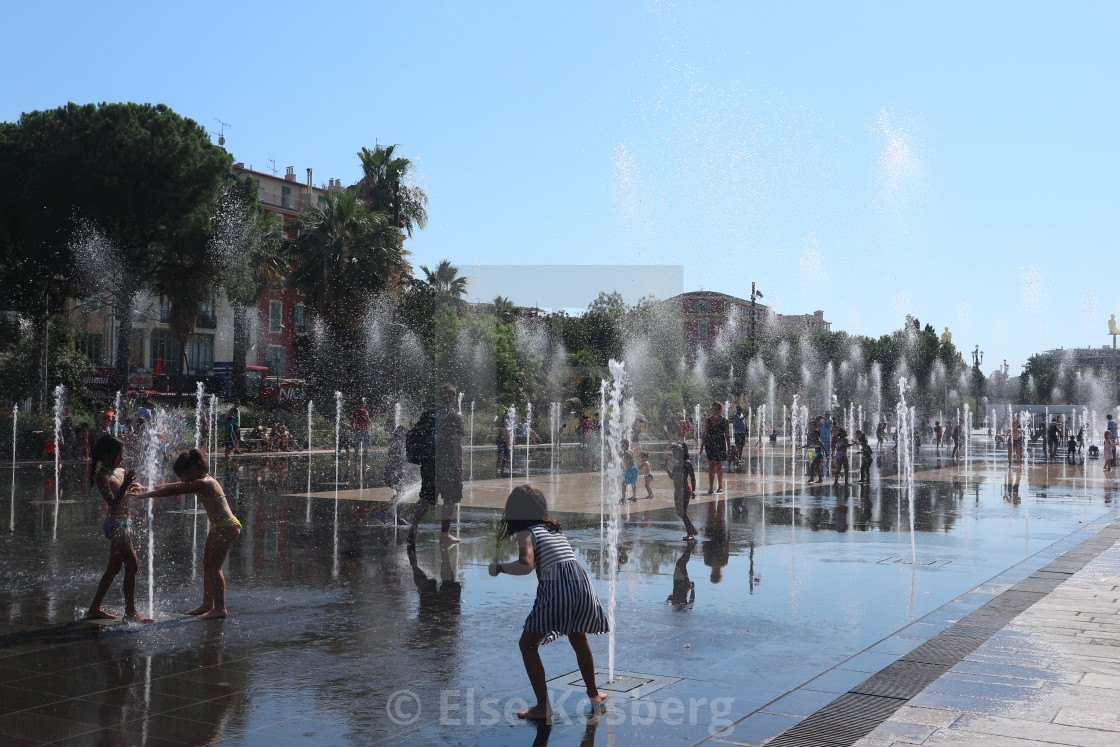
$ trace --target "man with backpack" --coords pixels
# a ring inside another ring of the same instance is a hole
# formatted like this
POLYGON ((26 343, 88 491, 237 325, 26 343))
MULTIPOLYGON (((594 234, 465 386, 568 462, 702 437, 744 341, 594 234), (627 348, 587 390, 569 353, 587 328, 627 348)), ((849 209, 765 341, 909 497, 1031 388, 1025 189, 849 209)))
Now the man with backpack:
POLYGON ((442 496, 443 502, 440 543, 446 545, 458 543, 459 539, 450 534, 453 507, 461 502, 463 485, 462 452, 463 420, 456 410, 458 395, 454 385, 448 384, 440 388, 437 398, 437 407, 424 412, 406 435, 406 454, 409 461, 420 465, 421 486, 411 528, 408 537, 408 547, 414 547, 418 528, 428 509, 442 496))

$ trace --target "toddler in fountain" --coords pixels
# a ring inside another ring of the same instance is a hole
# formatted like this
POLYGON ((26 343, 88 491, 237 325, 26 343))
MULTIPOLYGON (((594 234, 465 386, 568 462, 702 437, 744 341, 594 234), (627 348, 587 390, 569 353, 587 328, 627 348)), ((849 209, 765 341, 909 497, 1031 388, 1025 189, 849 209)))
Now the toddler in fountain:
POLYGON ((204 549, 204 591, 202 604, 185 613, 203 619, 223 618, 227 616, 225 601, 225 581, 222 569, 231 545, 240 535, 242 526, 238 519, 232 514, 221 485, 209 472, 206 457, 197 449, 190 449, 187 453, 180 453, 173 466, 174 473, 180 478, 180 482, 166 484, 138 495, 142 498, 189 494, 197 495, 208 516, 210 527, 204 549))
POLYGON ((593 708, 599 706, 607 696, 597 690, 593 655, 586 635, 609 632, 608 622, 587 573, 577 560, 569 543, 557 521, 549 517, 546 499, 540 490, 526 484, 515 488, 508 496, 500 528, 499 539, 516 536, 519 554, 516 562, 489 564, 489 574, 527 575, 536 569, 538 584, 534 605, 525 623, 519 644, 526 670, 537 701, 536 705, 517 713, 520 718, 550 722, 552 717, 544 668, 539 653, 539 647, 565 635, 569 638, 593 708))
POLYGON ((653 481, 653 477, 651 465, 649 461, 649 454, 643 450, 640 454, 640 461, 638 466, 639 472, 644 478, 644 486, 647 494, 644 496, 648 499, 653 497, 652 485, 653 481))
POLYGON ((639 468, 635 463, 634 454, 627 450, 623 455, 623 460, 625 469, 623 479, 623 498, 626 499, 626 489, 628 485, 631 491, 630 500, 632 501, 636 500, 636 487, 639 474, 639 468))
POLYGON ((686 541, 694 541, 698 533, 688 514, 688 506, 696 490, 696 481, 694 469, 689 457, 688 446, 684 442, 672 444, 670 453, 666 458, 665 468, 673 483, 674 489, 674 501, 677 514, 682 520, 686 529, 686 535, 682 538, 686 541))

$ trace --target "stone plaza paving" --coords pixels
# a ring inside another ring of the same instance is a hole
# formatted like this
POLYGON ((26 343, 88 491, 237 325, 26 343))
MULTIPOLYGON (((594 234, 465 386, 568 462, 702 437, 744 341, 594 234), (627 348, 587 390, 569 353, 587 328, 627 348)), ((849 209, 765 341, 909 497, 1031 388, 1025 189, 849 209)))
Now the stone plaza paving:
POLYGON ((1120 745, 1120 547, 1113 544, 1039 601, 902 707, 895 715, 858 742, 857 746, 981 744, 988 745, 1120 745))
MULTIPOLYGON (((892 744, 1120 744, 1120 722, 1109 700, 1120 679, 1120 512, 1099 463, 1033 462, 1024 470, 1007 470, 1005 455, 977 440, 971 461, 952 461, 923 450, 911 497, 899 486, 888 449, 869 486, 807 486, 789 476, 787 447, 758 456, 749 475, 729 475, 727 495, 700 495, 692 514, 703 535, 694 547, 682 542, 665 480, 655 483, 655 498, 627 504, 622 535, 615 679, 605 711, 590 712, 569 646, 559 641, 542 652, 557 718, 551 727, 535 727, 510 716, 530 696, 515 641, 534 594, 533 580, 485 576, 486 563, 512 551, 494 544, 494 523, 511 480, 479 479, 468 485, 456 528, 466 541, 450 551, 438 548, 433 511, 413 555, 405 551, 403 533, 386 523, 385 489, 362 486, 355 462, 342 463, 336 491, 333 459, 317 457, 309 490, 306 457, 246 458, 215 466, 245 530, 228 560, 231 618, 204 624, 176 613, 197 602, 200 549, 206 528, 188 499, 160 502, 134 530, 141 561, 139 609, 155 604, 152 626, 87 624, 80 618, 105 560, 98 505, 87 497, 79 464, 64 465, 61 502, 53 502, 53 484, 31 465, 15 475, 7 536, 0 538, 0 733, 4 744, 126 745, 605 744, 875 745, 892 744)), ((535 474, 605 600, 597 474, 535 474)), ((608 644, 602 635, 591 641, 604 685, 608 644)), ((116 588, 107 608, 120 612, 116 588)))

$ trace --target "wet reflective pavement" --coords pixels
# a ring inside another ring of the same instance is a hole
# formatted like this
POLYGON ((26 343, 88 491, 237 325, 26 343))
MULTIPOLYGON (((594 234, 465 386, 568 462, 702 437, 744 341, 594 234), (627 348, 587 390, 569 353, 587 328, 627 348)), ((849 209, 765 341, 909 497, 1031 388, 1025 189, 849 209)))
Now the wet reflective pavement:
MULTIPOLYGON (((206 522, 189 497, 157 501, 152 522, 154 626, 96 625, 80 620, 103 568, 108 546, 100 534, 100 501, 84 489, 80 465, 64 465, 60 504, 55 505, 53 478, 33 467, 19 468, 0 547, 6 582, 0 596, 0 732, 10 744, 350 744, 446 742, 468 744, 697 743, 738 721, 719 738, 750 743, 788 728, 1075 544, 1079 528, 1113 519, 1113 481, 1104 479, 1099 462, 1038 464, 1009 473, 1004 455, 977 439, 970 463, 951 462, 924 448, 916 466, 913 524, 906 494, 892 474, 874 474, 871 486, 808 486, 789 478, 789 453, 780 447, 752 460, 752 475, 729 475, 727 496, 701 495, 690 511, 702 534, 694 548, 683 542, 664 476, 657 477, 654 499, 631 502, 622 533, 616 662, 620 674, 605 714, 590 714, 570 647, 562 640, 541 649, 557 715, 548 733, 511 716, 531 697, 516 643, 536 590, 532 579, 486 575, 487 562, 514 557, 512 543, 498 547, 493 534, 509 480, 480 480, 468 486, 458 523, 464 544, 443 552, 436 543, 438 512, 430 511, 415 556, 408 555, 381 488, 352 489, 375 481, 343 463, 336 497, 333 459, 315 457, 311 495, 307 495, 307 457, 249 458, 214 467, 245 530, 233 547, 226 570, 231 618, 203 623, 175 614, 198 603, 206 522)), ((605 601, 598 474, 535 475, 605 601)), ((140 558, 138 609, 148 610, 148 527, 134 506, 134 536, 140 558)), ((592 637, 597 666, 607 667, 606 636, 592 637)), ((105 608, 121 612, 118 580, 105 608)))

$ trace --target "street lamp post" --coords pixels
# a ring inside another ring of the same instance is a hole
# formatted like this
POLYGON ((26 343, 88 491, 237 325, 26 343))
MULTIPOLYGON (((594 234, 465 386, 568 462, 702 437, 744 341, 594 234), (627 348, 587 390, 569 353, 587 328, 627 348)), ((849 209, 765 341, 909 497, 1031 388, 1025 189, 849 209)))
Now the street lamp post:
POLYGON ((1118 384, 1120 381, 1120 376, 1118 376, 1117 363, 1117 336, 1120 335, 1120 328, 1118 328, 1114 313, 1108 322, 1109 333, 1112 337, 1113 341, 1113 367, 1114 389, 1114 395, 1117 390, 1118 384))
POLYGON ((757 313, 756 310, 756 300, 763 297, 762 292, 757 290, 754 282, 752 280, 751 297, 751 325, 750 330, 751 352, 753 358, 756 346, 755 341, 755 330, 757 313))
POLYGON ((977 344, 972 354, 974 365, 974 384, 976 391, 976 405, 978 411, 980 407, 981 389, 982 373, 980 368, 983 360, 983 353, 977 344))

